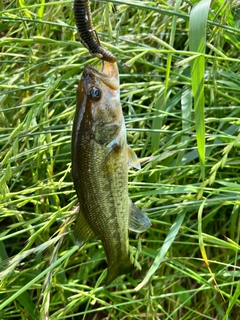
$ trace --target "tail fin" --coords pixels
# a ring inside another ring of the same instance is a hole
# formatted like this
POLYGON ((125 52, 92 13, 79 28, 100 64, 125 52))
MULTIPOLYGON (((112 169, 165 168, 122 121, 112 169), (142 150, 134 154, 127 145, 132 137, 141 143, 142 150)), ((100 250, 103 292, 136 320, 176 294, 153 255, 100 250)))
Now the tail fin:
POLYGON ((131 256, 127 256, 126 259, 122 259, 122 261, 116 261, 110 265, 108 267, 106 281, 106 285, 110 284, 113 280, 115 280, 118 276, 131 273, 132 272, 135 270, 135 267, 133 263, 131 262, 130 257, 131 256))

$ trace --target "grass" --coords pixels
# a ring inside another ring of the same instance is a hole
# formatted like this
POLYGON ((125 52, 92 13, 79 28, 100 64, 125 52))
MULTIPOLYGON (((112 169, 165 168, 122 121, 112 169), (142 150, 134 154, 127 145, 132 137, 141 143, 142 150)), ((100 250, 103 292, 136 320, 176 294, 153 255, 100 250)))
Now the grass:
POLYGON ((240 13, 238 1, 142 1, 91 2, 94 24, 101 40, 117 56, 121 77, 121 99, 127 127, 128 142, 144 162, 140 172, 129 168, 129 195, 147 213, 152 222, 152 227, 138 238, 130 233, 130 244, 137 249, 136 253, 142 266, 142 275, 128 275, 120 277, 106 288, 101 285, 106 271, 105 253, 99 241, 88 243, 81 249, 76 246, 71 232, 74 224, 73 208, 78 203, 72 181, 70 147, 72 125, 75 108, 75 90, 85 64, 98 64, 97 59, 92 58, 79 42, 73 17, 71 1, 54 2, 2 1, 0 3, 1 60, 0 89, 0 191, 0 319, 240 319, 240 271, 239 267, 240 209, 239 157, 240 71, 239 67, 240 13))

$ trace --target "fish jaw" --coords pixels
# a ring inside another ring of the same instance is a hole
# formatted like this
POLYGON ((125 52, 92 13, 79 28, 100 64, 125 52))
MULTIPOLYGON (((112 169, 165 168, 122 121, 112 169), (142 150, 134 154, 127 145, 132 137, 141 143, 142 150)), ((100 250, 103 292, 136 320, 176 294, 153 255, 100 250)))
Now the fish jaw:
POLYGON ((87 74, 93 74, 93 75, 95 79, 94 81, 96 81, 96 79, 101 79, 99 80, 110 88, 114 90, 119 90, 119 75, 118 68, 116 63, 112 64, 113 63, 104 62, 103 66, 101 71, 90 65, 86 65, 83 72, 83 78, 85 78, 87 74))
POLYGON ((119 76, 118 67, 116 62, 114 63, 112 63, 105 61, 104 60, 102 68, 102 72, 103 72, 107 75, 112 78, 115 78, 116 79, 118 84, 119 84, 119 76))

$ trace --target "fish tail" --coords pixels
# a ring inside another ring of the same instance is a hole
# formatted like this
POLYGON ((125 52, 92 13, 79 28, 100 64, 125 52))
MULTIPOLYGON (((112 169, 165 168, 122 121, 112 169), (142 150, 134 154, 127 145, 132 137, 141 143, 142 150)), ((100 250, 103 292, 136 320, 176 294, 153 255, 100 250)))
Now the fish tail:
POLYGON ((127 256, 124 260, 123 258, 122 261, 116 261, 115 263, 108 266, 106 281, 106 285, 110 284, 111 282, 119 276, 124 274, 128 274, 134 271, 135 269, 135 267, 133 263, 131 262, 130 257, 131 256, 127 256))

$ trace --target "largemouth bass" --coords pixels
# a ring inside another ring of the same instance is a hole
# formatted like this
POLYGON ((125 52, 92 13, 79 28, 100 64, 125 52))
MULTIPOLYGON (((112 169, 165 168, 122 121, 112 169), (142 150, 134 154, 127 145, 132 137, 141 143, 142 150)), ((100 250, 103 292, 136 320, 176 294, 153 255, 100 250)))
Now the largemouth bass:
POLYGON ((135 269, 130 257, 129 250, 128 229, 141 233, 151 226, 150 220, 131 201, 128 196, 128 164, 139 168, 139 162, 135 153, 126 143, 126 130, 120 102, 120 96, 118 70, 116 63, 105 62, 103 72, 91 66, 85 66, 77 92, 77 104, 72 133, 72 171, 75 189, 80 203, 80 207, 76 222, 74 233, 77 241, 82 244, 95 237, 101 240, 107 257, 108 269, 106 283, 107 285, 120 275, 129 273, 135 269))

